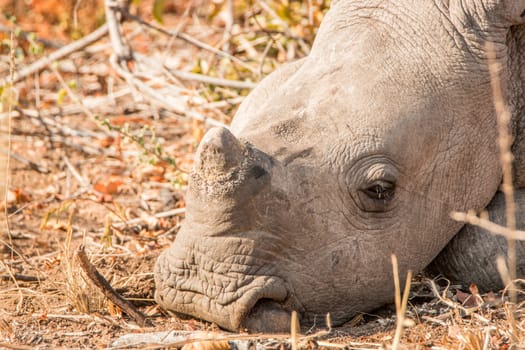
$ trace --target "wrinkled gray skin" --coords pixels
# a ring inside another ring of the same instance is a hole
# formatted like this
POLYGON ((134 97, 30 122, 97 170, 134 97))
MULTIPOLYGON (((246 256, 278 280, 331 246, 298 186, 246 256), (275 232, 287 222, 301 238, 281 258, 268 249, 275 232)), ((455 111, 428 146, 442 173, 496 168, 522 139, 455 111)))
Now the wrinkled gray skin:
MULTIPOLYGON (((231 131, 221 128, 211 129, 200 145, 189 184, 186 220, 173 245, 161 255, 155 267, 156 299, 165 309, 211 321, 228 330, 247 328, 253 331, 287 331, 291 309, 299 312, 302 325, 320 324, 328 311, 336 325, 360 312, 367 311, 394 300, 390 255, 398 256, 401 277, 410 269, 418 272, 427 266, 456 234, 457 238, 434 263, 433 269, 455 271, 470 266, 468 273, 453 277, 465 283, 480 281, 482 287, 501 284, 496 273, 486 276, 483 272, 495 257, 483 255, 489 245, 502 243, 486 240, 486 233, 469 227, 477 237, 473 245, 461 223, 450 220, 450 211, 483 210, 495 196, 501 181, 496 121, 485 48, 487 40, 492 41, 502 69, 501 74, 505 96, 512 110, 518 205, 525 211, 525 193, 524 137, 525 26, 519 26, 524 22, 525 0, 431 0, 363 1, 336 0, 323 22, 309 56, 270 75, 248 97, 233 120, 231 131)), ((492 217, 501 218, 505 209, 498 194, 490 208, 492 217)))

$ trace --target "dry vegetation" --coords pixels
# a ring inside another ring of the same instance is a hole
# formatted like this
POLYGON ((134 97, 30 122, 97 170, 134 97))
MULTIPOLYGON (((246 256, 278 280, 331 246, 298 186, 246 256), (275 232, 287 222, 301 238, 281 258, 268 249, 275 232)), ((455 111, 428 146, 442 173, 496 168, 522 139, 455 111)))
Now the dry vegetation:
POLYGON ((17 19, 3 17, 0 21, 2 43, 0 61, 0 195, 0 255, 0 347, 21 349, 32 348, 120 348, 128 345, 112 342, 122 335, 173 330, 167 337, 147 338, 144 342, 169 341, 168 346, 214 350, 258 344, 264 348, 406 348, 504 349, 524 344, 524 308, 507 305, 506 293, 480 296, 473 285, 467 292, 419 277, 412 281, 411 293, 403 296, 397 284, 396 310, 388 307, 374 315, 361 315, 342 327, 326 330, 292 328, 292 336, 252 336, 207 332, 219 330, 213 325, 167 315, 154 304, 152 267, 158 254, 172 242, 184 217, 184 191, 194 149, 209 126, 227 124, 250 88, 282 63, 307 55, 317 28, 329 3, 323 0, 297 1, 276 0, 234 1, 231 9, 223 0, 180 0, 165 3, 161 25, 154 20, 152 1, 134 2, 122 26, 123 48, 112 46, 105 26, 104 1, 41 0, 32 2, 0 0, 0 14, 12 13, 17 19), (115 290, 150 319, 144 326, 103 294, 76 256, 81 244, 92 263, 115 290), (133 51, 134 59, 122 60, 124 50, 133 51), (194 343, 195 339, 212 337, 212 343, 194 343), (69 50, 75 39, 85 43, 69 50), (13 85, 8 78, 14 66, 13 85), (86 42, 93 30, 97 37, 86 42), (9 163, 4 154, 10 149, 9 163))

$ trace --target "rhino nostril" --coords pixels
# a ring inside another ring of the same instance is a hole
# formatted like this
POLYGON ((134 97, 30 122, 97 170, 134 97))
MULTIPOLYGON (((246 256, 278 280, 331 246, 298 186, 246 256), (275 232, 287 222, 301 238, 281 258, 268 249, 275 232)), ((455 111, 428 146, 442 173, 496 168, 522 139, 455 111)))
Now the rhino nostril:
POLYGON ((255 179, 259 179, 260 178, 268 173, 265 169, 259 166, 255 166, 250 169, 250 173, 255 179))

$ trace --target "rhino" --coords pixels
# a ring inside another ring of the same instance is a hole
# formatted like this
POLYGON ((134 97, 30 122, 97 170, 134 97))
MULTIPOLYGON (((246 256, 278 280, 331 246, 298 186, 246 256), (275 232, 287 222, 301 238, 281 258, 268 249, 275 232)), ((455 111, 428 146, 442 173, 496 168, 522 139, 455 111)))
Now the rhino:
MULTIPOLYGON (((188 185, 186 220, 172 245, 160 255, 155 265, 156 301, 168 311, 213 322, 226 330, 246 329, 255 332, 283 332, 289 329, 291 311, 296 311, 303 325, 320 325, 328 312, 334 325, 343 323, 358 313, 367 312, 394 300, 391 254, 397 255, 400 276, 429 267, 461 283, 476 283, 481 290, 502 287, 494 262, 496 255, 505 252, 506 241, 483 230, 451 219, 450 212, 487 209, 492 220, 504 224, 505 203, 499 190, 502 180, 497 122, 490 76, 487 42, 498 64, 503 96, 511 114, 514 187, 518 212, 525 212, 525 0, 334 0, 320 27, 309 56, 277 69, 262 81, 241 104, 229 128, 217 127, 208 131, 198 148, 188 185)), ((525 248, 518 243, 518 275, 525 275, 525 248)))

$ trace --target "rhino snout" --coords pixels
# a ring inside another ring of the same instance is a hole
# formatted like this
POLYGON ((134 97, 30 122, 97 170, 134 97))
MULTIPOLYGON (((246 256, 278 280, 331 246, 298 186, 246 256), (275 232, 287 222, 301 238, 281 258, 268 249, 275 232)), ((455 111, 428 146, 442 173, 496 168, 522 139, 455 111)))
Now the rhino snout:
POLYGON ((272 273, 272 269, 264 268, 254 264, 257 259, 244 262, 245 258, 242 245, 232 250, 230 256, 219 262, 212 247, 217 239, 200 239, 206 247, 205 251, 189 251, 185 244, 187 237, 183 231, 182 242, 177 242, 160 256, 155 267, 156 290, 155 295, 156 301, 167 310, 197 317, 213 322, 226 329, 234 331, 242 329, 259 332, 284 332, 289 329, 290 315, 290 293, 285 281, 272 273))
MULTIPOLYGON (((155 269, 157 302, 168 310, 201 318, 215 323, 224 328, 231 330, 248 329, 252 331, 284 332, 289 329, 291 309, 300 309, 284 273, 277 273, 281 268, 275 248, 283 245, 282 238, 273 228, 275 216, 271 213, 277 206, 274 194, 280 191, 273 186, 283 180, 282 169, 274 159, 248 142, 241 142, 227 128, 213 128, 206 134, 198 148, 193 170, 188 182, 186 219, 172 246, 159 257, 155 269)), ((280 201, 285 208, 289 201, 286 196, 280 196, 280 201)))

